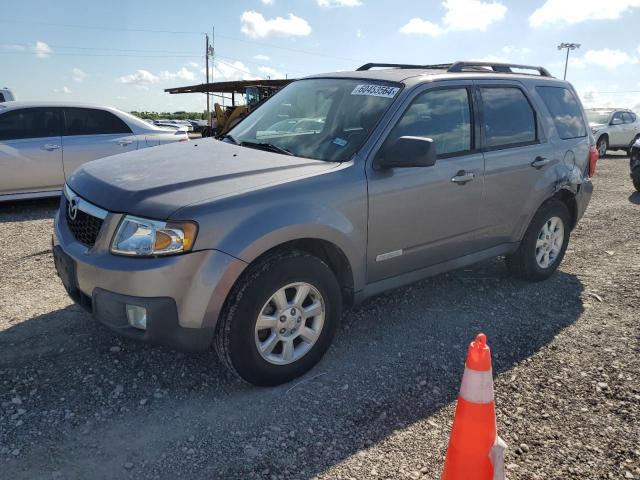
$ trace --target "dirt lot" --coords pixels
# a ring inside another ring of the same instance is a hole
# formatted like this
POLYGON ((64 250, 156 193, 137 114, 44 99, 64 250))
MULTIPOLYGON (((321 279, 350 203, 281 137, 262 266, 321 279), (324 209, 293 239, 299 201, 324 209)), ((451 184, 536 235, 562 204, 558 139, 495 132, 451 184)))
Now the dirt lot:
POLYGON ((468 342, 480 331, 487 333, 493 352, 499 432, 508 444, 507 473, 510 479, 579 479, 640 478, 640 349, 638 304, 640 299, 640 195, 632 193, 626 157, 614 156, 599 162, 595 193, 587 214, 574 233, 563 267, 547 283, 529 284, 510 279, 500 259, 442 276, 378 297, 346 315, 330 354, 302 381, 270 389, 252 388, 227 376, 213 353, 185 355, 161 348, 152 348, 116 337, 70 303, 56 277, 49 249, 55 201, 0 205, 0 477, 13 479, 68 478, 249 479, 253 478, 394 479, 439 477, 468 342))

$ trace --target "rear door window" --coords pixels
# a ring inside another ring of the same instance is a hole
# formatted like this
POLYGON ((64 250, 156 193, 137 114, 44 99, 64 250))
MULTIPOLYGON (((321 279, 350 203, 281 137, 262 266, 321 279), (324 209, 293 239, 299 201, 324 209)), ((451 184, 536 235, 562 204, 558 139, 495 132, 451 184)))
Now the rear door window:
POLYGON ((391 141, 403 136, 415 136, 433 139, 438 157, 459 155, 472 150, 472 130, 470 105, 468 92, 466 88, 452 88, 448 89, 431 90, 419 95, 407 110, 389 135, 391 141))
POLYGON ((523 92, 518 87, 481 87, 480 91, 482 102, 482 111, 485 136, 485 148, 492 149, 505 148, 537 143, 536 114, 523 92))
POLYGON ((133 133, 127 124, 118 117, 110 112, 98 109, 78 108, 64 108, 65 124, 65 130, 64 135, 68 136, 79 135, 118 134, 125 133, 133 133))
POLYGON ((13 110, 0 114, 0 141, 7 140, 13 140, 35 138, 43 138, 61 135, 60 134, 57 109, 46 108, 26 108, 28 109, 13 110))
POLYGON ((569 89, 562 87, 537 87, 536 89, 550 113, 554 122, 558 134, 561 139, 568 139, 585 137, 587 132, 579 102, 574 95, 569 89))

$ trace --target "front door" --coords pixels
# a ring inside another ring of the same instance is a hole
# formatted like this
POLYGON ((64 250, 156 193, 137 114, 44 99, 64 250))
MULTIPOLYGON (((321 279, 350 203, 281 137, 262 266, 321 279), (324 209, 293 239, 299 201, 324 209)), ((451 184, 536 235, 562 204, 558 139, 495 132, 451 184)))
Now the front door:
POLYGON ((64 182, 61 141, 59 126, 59 112, 54 108, 25 108, 27 109, 11 110, 0 114, 0 195, 54 191, 59 190, 64 182))
POLYGON ((483 176, 484 164, 482 154, 475 151, 474 113, 470 82, 456 87, 429 88, 416 94, 404 112, 397 115, 396 123, 385 140, 389 143, 402 136, 418 136, 432 139, 438 155, 435 165, 428 167, 397 168, 382 170, 374 169, 371 161, 367 167, 369 202, 369 220, 367 262, 367 279, 369 283, 416 270, 473 252, 476 248, 478 218, 483 198, 483 176))

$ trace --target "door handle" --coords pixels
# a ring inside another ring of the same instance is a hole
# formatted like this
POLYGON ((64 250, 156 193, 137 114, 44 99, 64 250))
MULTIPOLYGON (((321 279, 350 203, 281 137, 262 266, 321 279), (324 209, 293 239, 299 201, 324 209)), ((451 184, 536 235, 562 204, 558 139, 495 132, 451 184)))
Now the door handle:
POLYGON ((134 142, 131 140, 118 140, 117 143, 122 146, 127 146, 134 142))
POLYGON ((60 148, 60 145, 54 144, 46 144, 41 147, 44 150, 48 151, 52 151, 56 150, 60 148))
POLYGON ((474 180, 475 176, 476 175, 472 172, 467 172, 463 170, 457 172, 456 176, 452 177, 451 181, 459 185, 464 185, 469 182, 474 180))
POLYGON ((539 169, 548 164, 551 161, 547 158, 545 157, 537 156, 533 162, 531 162, 531 166, 537 169, 539 169))

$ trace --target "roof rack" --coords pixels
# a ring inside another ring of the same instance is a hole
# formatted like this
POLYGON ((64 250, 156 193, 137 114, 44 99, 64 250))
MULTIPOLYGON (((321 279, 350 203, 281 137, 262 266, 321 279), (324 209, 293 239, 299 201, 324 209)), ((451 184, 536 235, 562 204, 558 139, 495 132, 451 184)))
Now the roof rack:
POLYGON ((543 67, 517 64, 492 62, 459 61, 454 63, 427 65, 403 64, 381 63, 368 63, 358 68, 357 71, 365 71, 374 68, 420 69, 432 69, 445 70, 451 73, 460 73, 465 71, 493 73, 522 73, 520 72, 515 72, 511 69, 530 70, 537 71, 539 75, 545 77, 552 77, 549 71, 543 67))
POLYGON ((442 69, 446 70, 452 66, 452 64, 423 65, 403 64, 378 63, 368 63, 361 66, 355 71, 364 71, 369 70, 373 68, 387 68, 410 69, 442 69))
POLYGON ((537 71, 540 76, 549 77, 553 77, 546 68, 539 66, 524 65, 507 63, 487 62, 463 61, 459 61, 451 65, 447 72, 461 72, 470 70, 476 72, 488 71, 487 68, 491 69, 492 72, 501 73, 521 73, 519 72, 513 72, 513 68, 525 70, 530 70, 537 71))

